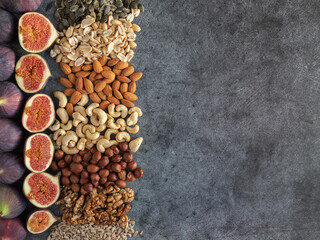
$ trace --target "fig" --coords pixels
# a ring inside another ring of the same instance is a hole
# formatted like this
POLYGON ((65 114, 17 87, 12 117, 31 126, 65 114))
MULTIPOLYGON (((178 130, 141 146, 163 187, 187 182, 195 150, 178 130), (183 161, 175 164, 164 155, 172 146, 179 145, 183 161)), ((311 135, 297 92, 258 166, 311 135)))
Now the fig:
POLYGON ((38 210, 34 212, 28 217, 27 222, 27 229, 30 233, 37 234, 41 233, 45 231, 51 227, 54 223, 58 221, 58 217, 55 216, 50 210, 46 209, 42 210, 38 210))
POLYGON ((48 80, 51 75, 51 73, 47 63, 40 55, 36 54, 30 54, 24 56, 20 58, 16 65, 15 75, 16 81, 18 85, 24 92, 29 93, 34 93, 39 91, 43 89, 48 80))
POLYGON ((35 94, 27 100, 23 113, 22 118, 22 124, 26 130, 33 133, 36 132, 41 132, 48 128, 53 122, 55 117, 54 105, 52 100, 48 95, 42 94, 35 94))
MULTIPOLYGON (((10 78, 13 73, 14 73, 15 59, 15 55, 14 51, 9 48, 4 46, 0 46, 0 68, 1 70, 0 81, 4 81, 10 78)), ((0 33, 1 34, 1 30, 0 33)), ((1 39, 1 36, 0 37, 1 39)))
POLYGON ((26 169, 24 165, 23 164, 21 157, 17 154, 11 153, 0 153, 0 183, 9 184, 11 184, 15 182, 20 179, 23 175, 26 169))
POLYGON ((23 240, 26 238, 27 232, 22 222, 19 218, 7 219, 1 219, 0 217, 0 239, 7 240, 23 240))
MULTIPOLYGON (((1 18, 0 25, 0 30, 1 28, 0 35, 0 43, 6 43, 11 41, 15 37, 16 25, 16 21, 13 15, 5 10, 0 8, 0 20, 1 18)), ((11 1, 7 1, 5 2, 9 2, 11 1)), ((0 0, 2 1, 4 0, 0 0)))
POLYGON ((21 129, 16 123, 9 119, 3 119, 5 118, 1 119, 0 120, 0 151, 7 152, 14 150, 17 147, 21 140, 22 136, 22 131, 21 129))
POLYGON ((25 51, 33 53, 38 53, 43 51, 50 47, 55 40, 56 40, 59 35, 57 31, 51 22, 43 15, 39 13, 34 12, 26 13, 20 17, 19 22, 18 32, 19 40, 21 46, 25 51))
POLYGON ((16 115, 20 109, 22 102, 23 97, 22 93, 16 85, 10 82, 0 82, 0 117, 12 117, 16 115))
POLYGON ((17 190, 10 186, 4 185, 0 185, 0 217, 3 218, 14 218, 21 214, 25 209, 27 204, 27 203, 24 198, 17 190))
POLYGON ((30 12, 35 11, 38 9, 42 2, 42 0, 9 0, 11 1, 5 0, 0 0, 0 6, 6 9, 11 12, 16 13, 30 12))
POLYGON ((42 172, 46 170, 50 167, 53 158, 54 152, 54 147, 52 142, 49 136, 45 134, 39 133, 31 136, 26 140, 25 147, 25 152, 24 156, 25 164, 28 169, 33 172, 38 173, 42 172))
POLYGON ((53 176, 45 172, 41 173, 30 173, 24 181, 23 186, 23 191, 25 195, 31 203, 35 206, 39 208, 46 208, 50 206, 56 202, 59 196, 60 190, 59 180, 59 176, 53 176))

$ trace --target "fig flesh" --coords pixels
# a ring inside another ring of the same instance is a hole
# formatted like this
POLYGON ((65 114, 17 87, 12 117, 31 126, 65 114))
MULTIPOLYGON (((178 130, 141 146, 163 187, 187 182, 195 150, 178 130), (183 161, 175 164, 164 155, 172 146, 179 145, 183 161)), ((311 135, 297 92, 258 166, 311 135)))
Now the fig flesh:
POLYGON ((26 169, 21 158, 18 154, 10 153, 0 153, 0 183, 9 184, 11 184, 15 182, 20 179, 23 175, 26 169))
POLYGON ((19 111, 22 103, 23 97, 22 93, 16 85, 10 82, 0 82, 0 117, 12 117, 16 115, 19 111))
POLYGON ((0 217, 0 239, 7 240, 23 240, 26 238, 27 232, 22 222, 19 218, 7 219, 1 219, 0 217))
POLYGON ((38 9, 42 2, 42 0, 9 0, 11 1, 5 0, 0 0, 0 6, 6 9, 11 12, 15 13, 19 13, 26 12, 35 11, 38 9))
POLYGON ((24 198, 17 190, 10 186, 2 185, 0 185, 0 217, 3 218, 14 218, 18 216, 25 210, 27 203, 24 198))
POLYGON ((25 195, 31 203, 35 206, 39 208, 46 208, 54 204, 57 200, 59 196, 60 190, 59 180, 59 176, 53 176, 50 174, 44 172, 42 173, 30 173, 24 181, 23 186, 23 191, 25 195))
POLYGON ((54 105, 52 100, 48 95, 42 94, 36 94, 27 100, 23 113, 22 118, 22 124, 26 130, 27 130, 32 133, 39 132, 41 132, 48 128, 53 122, 55 117, 54 105))
POLYGON ((54 223, 58 221, 58 217, 55 216, 50 210, 46 209, 42 210, 38 210, 32 213, 29 217, 27 221, 27 230, 31 233, 35 234, 39 234, 45 231, 51 227, 54 223))
MULTIPOLYGON (((4 46, 0 46, 0 68, 1 70, 0 81, 4 81, 10 78, 13 73, 14 73, 15 59, 15 55, 14 51, 9 48, 4 46)), ((0 10, 1 12, 1 8, 0 10)), ((1 26, 0 28, 1 29, 1 26)), ((1 31, 0 32, 1 34, 1 31)))
POLYGON ((19 41, 21 46, 25 51, 33 53, 38 53, 43 51, 50 47, 59 35, 57 31, 51 22, 44 15, 34 12, 28 12, 21 16, 19 20, 19 25, 18 29, 19 41))
POLYGON ((16 81, 21 90, 27 93, 35 93, 43 89, 48 80, 51 76, 51 73, 47 63, 40 55, 36 54, 30 54, 24 56, 20 58, 16 65, 15 74, 16 81))
MULTIPOLYGON (((13 15, 5 10, 0 8, 0 20, 1 18, 0 25, 0 30, 1 28, 0 35, 0 43, 6 43, 11 41, 15 37, 16 25, 16 21, 13 15)), ((10 2, 11 1, 1 0, 2 1, 10 2)))
POLYGON ((9 152, 15 149, 19 144, 21 140, 22 136, 22 131, 21 129, 16 123, 9 119, 3 119, 0 119, 0 151, 5 152, 9 152))
POLYGON ((50 167, 53 158, 54 152, 54 147, 52 142, 49 136, 45 134, 39 133, 31 136, 26 140, 25 147, 25 153, 24 155, 25 165, 29 170, 33 172, 38 173, 42 172, 46 170, 50 167))

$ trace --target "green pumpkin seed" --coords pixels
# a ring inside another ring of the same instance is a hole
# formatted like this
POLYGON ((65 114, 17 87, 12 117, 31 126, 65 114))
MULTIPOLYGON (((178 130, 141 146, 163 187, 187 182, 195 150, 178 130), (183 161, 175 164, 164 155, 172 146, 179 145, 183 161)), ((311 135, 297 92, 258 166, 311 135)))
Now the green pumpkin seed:
POLYGON ((132 2, 130 5, 131 8, 133 9, 137 9, 138 7, 137 3, 136 2, 132 2))
POLYGON ((119 18, 118 14, 116 13, 114 13, 113 16, 114 19, 118 20, 119 18))
POLYGON ((75 12, 79 9, 79 5, 74 5, 70 7, 70 12, 75 12))
POLYGON ((67 19, 62 19, 62 23, 64 27, 69 27, 69 23, 67 19))
POLYGON ((123 18, 127 17, 127 13, 122 12, 122 13, 119 14, 120 19, 121 18, 123 18))
POLYGON ((129 12, 130 14, 131 10, 127 8, 125 8, 124 7, 123 12, 128 14, 129 12))
POLYGON ((54 14, 54 17, 56 21, 60 21, 61 17, 58 11, 56 10, 54 14))
POLYGON ((107 22, 108 18, 105 14, 101 19, 102 24, 103 23, 107 22))
POLYGON ((138 9, 141 11, 139 12, 144 12, 144 6, 142 4, 138 4, 138 9))

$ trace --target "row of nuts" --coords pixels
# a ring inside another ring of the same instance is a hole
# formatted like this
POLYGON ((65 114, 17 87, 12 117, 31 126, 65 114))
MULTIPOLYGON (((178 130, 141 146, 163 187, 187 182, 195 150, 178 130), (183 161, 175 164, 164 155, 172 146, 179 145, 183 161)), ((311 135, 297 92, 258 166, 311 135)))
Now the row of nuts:
POLYGON ((128 151, 128 143, 124 142, 116 146, 106 149, 105 153, 101 154, 95 147, 90 150, 86 149, 74 155, 65 155, 62 150, 57 150, 55 153, 55 159, 58 161, 53 161, 50 168, 55 171, 61 170, 62 174, 61 181, 62 185, 70 186, 74 192, 79 192, 84 195, 93 191, 93 189, 101 185, 107 187, 111 185, 116 185, 122 188, 126 188, 126 181, 133 182, 138 178, 139 180, 143 175, 143 171, 141 168, 137 168, 137 162, 133 161, 133 157, 132 153, 128 151))

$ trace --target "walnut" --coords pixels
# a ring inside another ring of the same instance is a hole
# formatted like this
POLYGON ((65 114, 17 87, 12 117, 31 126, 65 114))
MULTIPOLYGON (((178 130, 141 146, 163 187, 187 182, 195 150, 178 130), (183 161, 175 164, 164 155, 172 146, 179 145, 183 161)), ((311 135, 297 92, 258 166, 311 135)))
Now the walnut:
POLYGON ((80 210, 80 209, 83 205, 85 200, 85 196, 83 195, 82 194, 78 200, 77 200, 75 205, 73 211, 74 214, 78 214, 80 210))

